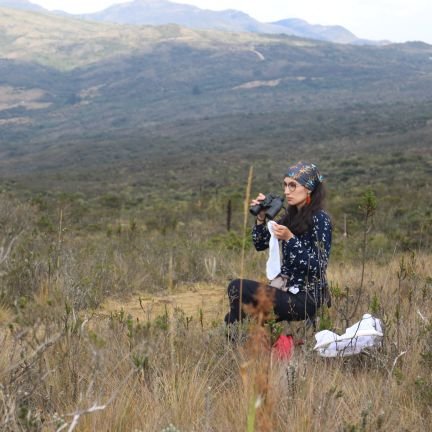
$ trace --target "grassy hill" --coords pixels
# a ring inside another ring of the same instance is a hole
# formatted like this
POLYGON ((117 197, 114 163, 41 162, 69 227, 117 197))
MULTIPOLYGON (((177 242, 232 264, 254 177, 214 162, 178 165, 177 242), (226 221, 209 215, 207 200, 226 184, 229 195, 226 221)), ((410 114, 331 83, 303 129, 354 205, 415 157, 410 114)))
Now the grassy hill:
MULTIPOLYGON (((382 228, 388 234, 394 225, 385 221, 384 215, 398 214, 405 227, 416 231, 412 240, 404 233, 404 245, 414 243, 424 235, 423 224, 427 219, 431 160, 432 78, 432 46, 418 43, 373 47, 345 46, 281 36, 265 36, 189 30, 176 26, 154 27, 122 27, 3 9, 0 13, 0 27, 5 43, 1 45, 0 165, 3 182, 8 190, 21 187, 46 194, 78 191, 99 203, 114 202, 118 208, 140 208, 145 198, 164 213, 171 199, 185 204, 193 200, 206 203, 201 210, 204 214, 212 204, 211 194, 218 193, 219 206, 214 218, 223 217, 226 200, 234 196, 238 210, 249 165, 255 165, 256 188, 275 190, 288 163, 299 158, 314 159, 328 174, 332 207, 337 215, 354 211, 354 201, 348 191, 353 188, 358 196, 362 187, 375 186, 384 200, 382 228), (409 210, 403 218, 400 213, 405 206, 409 210)), ((173 218, 183 218, 183 212, 173 211, 173 218)))
POLYGON ((34 141, 40 138, 45 142, 56 139, 59 134, 70 139, 80 137, 111 136, 119 131, 133 135, 136 129, 166 120, 193 119, 236 114, 284 112, 335 108, 368 104, 423 101, 430 99, 432 71, 432 47, 422 44, 407 44, 376 48, 344 46, 280 36, 265 36, 189 30, 176 26, 152 27, 133 27, 99 24, 26 12, 1 9, 0 26, 3 42, 0 48, 3 94, 9 96, 14 88, 34 92, 20 94, 22 102, 17 108, 16 98, 5 95, 0 113, 7 138, 18 144, 14 134, 30 133, 34 141), (36 106, 37 102, 50 105, 36 106), (39 95, 36 101, 34 91, 39 95))
MULTIPOLYGON (((123 54, 132 54, 137 51, 144 53, 149 51, 155 45, 166 42, 172 43, 179 42, 198 48, 216 48, 222 46, 229 48, 235 47, 250 48, 249 44, 260 43, 270 43, 275 40, 273 36, 248 33, 232 33, 213 30, 211 31, 192 30, 172 24, 159 26, 131 26, 116 24, 99 23, 71 17, 64 17, 47 13, 40 13, 4 8, 0 7, 0 29, 3 43, 0 47, 0 58, 15 59, 35 62, 61 70, 69 70, 123 54)), ((307 42, 286 37, 279 36, 275 39, 286 45, 303 46, 314 45, 312 41, 307 42)))

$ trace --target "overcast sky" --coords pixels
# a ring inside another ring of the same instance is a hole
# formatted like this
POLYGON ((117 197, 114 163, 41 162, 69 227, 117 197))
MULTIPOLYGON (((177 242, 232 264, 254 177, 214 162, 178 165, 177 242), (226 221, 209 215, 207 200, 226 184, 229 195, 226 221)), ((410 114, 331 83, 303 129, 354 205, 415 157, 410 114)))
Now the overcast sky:
MULTIPOLYGON (((267 22, 287 18, 301 18, 313 24, 336 25, 342 25, 354 33, 357 37, 378 40, 387 39, 396 42, 402 42, 410 40, 421 40, 432 44, 432 0, 285 0, 176 0, 175 3, 185 3, 212 10, 234 9, 243 11, 260 21, 267 22)), ((105 8, 115 3, 123 3, 131 0, 29 0, 49 9, 58 9, 73 13, 94 12, 105 8)))

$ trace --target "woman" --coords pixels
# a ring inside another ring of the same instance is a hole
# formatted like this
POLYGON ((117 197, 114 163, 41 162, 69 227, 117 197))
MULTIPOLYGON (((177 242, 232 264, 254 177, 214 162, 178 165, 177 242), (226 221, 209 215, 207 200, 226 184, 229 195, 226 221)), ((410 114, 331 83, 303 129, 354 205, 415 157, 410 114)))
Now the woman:
MULTIPOLYGON (((268 296, 272 299, 274 311, 277 320, 296 321, 314 317, 319 307, 325 302, 329 303, 326 273, 331 246, 332 230, 330 218, 322 208, 325 195, 323 179, 315 165, 299 161, 297 164, 289 168, 284 179, 284 192, 288 205, 286 213, 278 223, 273 225, 273 231, 276 238, 282 242, 282 260, 280 276, 266 285, 255 281, 238 279, 231 282, 228 288, 230 310, 224 319, 227 324, 233 323, 245 316, 243 305, 255 305, 258 288, 264 287, 268 296), (240 302, 240 290, 242 298, 240 302)), ((258 214, 252 235, 255 247, 259 252, 268 248, 271 235, 265 223, 265 210, 258 214)), ((252 200, 251 205, 257 205, 266 198, 261 192, 256 199, 252 200)))

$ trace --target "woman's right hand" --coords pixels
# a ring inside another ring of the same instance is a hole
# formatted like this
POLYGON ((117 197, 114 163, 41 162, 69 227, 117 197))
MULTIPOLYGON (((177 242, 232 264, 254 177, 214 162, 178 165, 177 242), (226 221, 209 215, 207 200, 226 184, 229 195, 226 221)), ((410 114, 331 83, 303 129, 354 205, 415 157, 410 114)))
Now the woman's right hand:
POLYGON ((256 198, 251 201, 250 206, 258 205, 259 204, 265 199, 265 195, 261 193, 259 193, 259 194, 256 198))
MULTIPOLYGON (((264 194, 260 193, 259 194, 255 199, 251 200, 250 206, 253 207, 251 206, 259 205, 266 197, 264 194)), ((265 215, 266 211, 265 210, 261 210, 259 214, 258 212, 257 219, 257 223, 259 224, 264 222, 265 221, 266 213, 265 215)))

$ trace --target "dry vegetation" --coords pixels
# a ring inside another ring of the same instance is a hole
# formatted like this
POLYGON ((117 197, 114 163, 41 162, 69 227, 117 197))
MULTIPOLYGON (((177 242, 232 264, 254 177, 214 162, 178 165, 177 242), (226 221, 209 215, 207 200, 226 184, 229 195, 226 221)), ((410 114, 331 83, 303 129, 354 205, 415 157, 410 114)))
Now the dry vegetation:
MULTIPOLYGON (((432 315, 432 256, 425 253, 396 253, 384 260, 365 262, 365 278, 361 287, 362 263, 338 259, 331 263, 330 277, 333 295, 333 307, 321 315, 320 326, 342 332, 348 322, 352 324, 368 311, 382 319, 385 326, 385 340, 382 349, 348 359, 321 359, 312 351, 314 333, 300 323, 292 328, 297 338, 305 337, 305 345, 296 347, 291 362, 281 362, 272 357, 269 347, 270 330, 251 321, 242 328, 239 343, 228 342, 222 320, 225 282, 203 250, 194 256, 189 242, 176 256, 187 269, 200 269, 208 280, 187 286, 176 283, 172 253, 167 258, 162 249, 153 262, 144 246, 152 238, 137 233, 105 238, 88 236, 82 239, 66 232, 60 218, 57 232, 51 236, 35 236, 31 208, 3 198, 0 215, 5 239, 1 253, 2 273, 0 380, 0 429, 6 431, 287 431, 426 431, 432 419, 432 315), (169 273, 157 283, 167 288, 165 302, 150 314, 147 305, 160 301, 162 293, 152 298, 144 275, 151 267, 156 274, 169 273), (112 308, 102 313, 98 306, 110 289, 119 295, 105 304, 112 308), (131 292, 115 287, 122 284, 135 286, 131 292), (23 295, 7 296, 7 288, 23 295), (134 308, 131 315, 120 299, 134 308), (214 295, 207 298, 208 290, 214 290, 214 295), (47 254, 42 254, 43 245, 47 246, 47 254)), ((240 268, 239 256, 226 250, 224 255, 212 250, 218 266, 229 272, 240 268)), ((261 277, 260 262, 252 250, 246 250, 245 273, 248 277, 261 277)))

